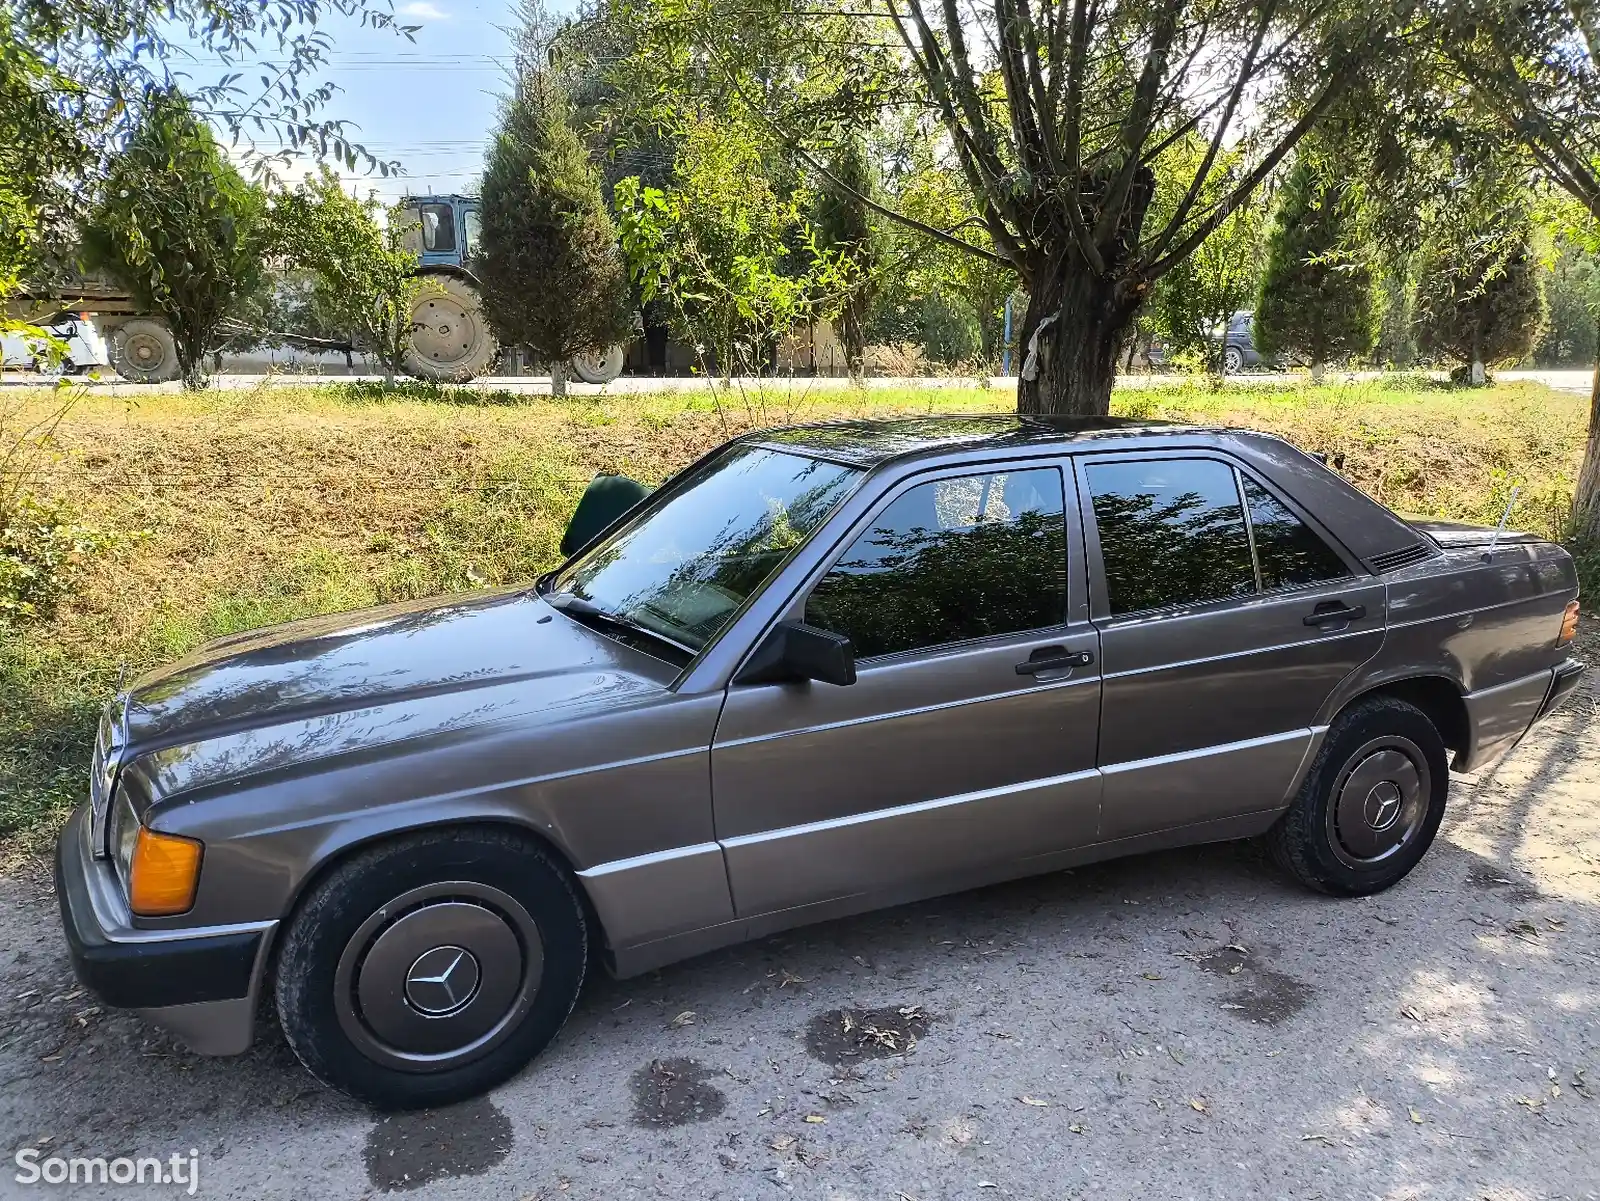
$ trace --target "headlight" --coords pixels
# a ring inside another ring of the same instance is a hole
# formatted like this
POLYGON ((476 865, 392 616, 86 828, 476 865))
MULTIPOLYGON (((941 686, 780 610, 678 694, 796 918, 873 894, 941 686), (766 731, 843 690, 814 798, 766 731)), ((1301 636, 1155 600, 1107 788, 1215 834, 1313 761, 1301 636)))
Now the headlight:
POLYGON ((140 916, 170 916, 183 913, 193 906, 203 848, 197 840, 157 832, 143 826, 125 794, 116 804, 113 831, 117 867, 124 886, 131 912, 140 916))

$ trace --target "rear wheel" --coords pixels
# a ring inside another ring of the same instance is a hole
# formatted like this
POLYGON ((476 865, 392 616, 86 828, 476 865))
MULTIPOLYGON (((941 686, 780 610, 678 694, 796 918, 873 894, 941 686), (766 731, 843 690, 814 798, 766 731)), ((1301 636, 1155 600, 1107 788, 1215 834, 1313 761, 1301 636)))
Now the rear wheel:
POLYGON ((601 353, 575 356, 570 363, 573 374, 583 382, 596 385, 609 383, 620 375, 624 364, 625 350, 621 345, 613 345, 601 353))
POLYGON ((1241 372, 1245 366, 1243 350, 1236 346, 1228 346, 1225 351, 1224 360, 1225 370, 1229 373, 1235 374, 1241 372))
POLYGON ((112 363, 119 375, 133 383, 157 383, 177 379, 181 373, 175 339, 170 329, 162 322, 147 318, 138 318, 124 323, 113 331, 111 351, 112 363))
POLYGON ((497 343, 483 314, 478 292, 468 281, 449 276, 429 276, 426 288, 413 308, 413 333, 404 361, 405 370, 416 378, 445 382, 464 382, 487 371, 493 363, 497 352, 497 343))
POLYGON ((1357 704, 1336 719, 1293 803, 1268 836, 1275 857, 1290 873, 1315 890, 1341 895, 1365 895, 1386 889, 1405 877, 1428 851, 1443 817, 1448 787, 1447 751, 1434 725, 1421 710, 1396 698, 1378 697, 1357 704))
POLYGON ((479 1094, 517 1073, 556 1036, 575 1002, 586 969, 587 937, 582 908, 569 878, 543 848, 509 830, 471 829, 427 832, 359 853, 318 884, 291 921, 278 957, 276 999, 281 1024, 294 1054, 322 1081, 380 1107, 397 1109, 442 1105, 479 1094))

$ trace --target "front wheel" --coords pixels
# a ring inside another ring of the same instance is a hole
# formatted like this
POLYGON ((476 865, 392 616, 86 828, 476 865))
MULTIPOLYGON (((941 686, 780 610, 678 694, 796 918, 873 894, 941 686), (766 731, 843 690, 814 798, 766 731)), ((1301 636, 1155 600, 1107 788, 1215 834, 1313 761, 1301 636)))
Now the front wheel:
POLYGON ((1448 786, 1447 751, 1433 723, 1419 708, 1395 698, 1378 697, 1357 704, 1335 720, 1293 803, 1268 836, 1275 859, 1304 884, 1319 891, 1346 896, 1365 895, 1384 890, 1404 878, 1422 858, 1433 841, 1444 813, 1448 786))
POLYGON ((1231 346, 1226 348, 1224 359, 1225 371, 1230 374, 1236 374, 1241 373, 1245 365, 1243 351, 1237 347, 1231 346))
POLYGON ((319 1080, 388 1110, 444 1105, 482 1093, 517 1073, 556 1036, 573 1007, 586 970, 587 934, 583 911, 569 877, 541 846, 511 831, 486 828, 432 831, 384 844, 350 858, 313 889, 290 923, 277 961, 276 1004, 284 1034, 298 1058, 319 1080))

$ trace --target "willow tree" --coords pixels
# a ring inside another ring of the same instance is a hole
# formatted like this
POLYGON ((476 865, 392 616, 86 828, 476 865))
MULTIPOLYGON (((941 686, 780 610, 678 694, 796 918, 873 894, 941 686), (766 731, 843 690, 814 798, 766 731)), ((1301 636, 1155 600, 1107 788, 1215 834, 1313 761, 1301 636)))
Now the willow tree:
MULTIPOLYGON (((1567 231, 1572 240, 1600 249, 1600 7, 1591 0, 1480 0, 1472 5, 1445 6, 1452 27, 1440 43, 1440 85, 1426 100, 1453 104, 1463 95, 1470 100, 1475 118, 1519 144, 1532 158, 1544 179, 1566 193, 1574 204, 1567 231)), ((1597 361, 1592 381, 1588 440, 1575 494, 1573 522, 1580 538, 1600 546, 1600 365, 1597 361)), ((1593 315, 1600 331, 1600 314, 1593 315)))
POLYGON ((716 87, 740 98, 794 154, 824 174, 830 137, 859 111, 925 106, 929 137, 940 141, 971 192, 984 237, 919 223, 885 205, 884 215, 925 235, 1012 270, 1028 294, 1018 406, 1022 412, 1099 414, 1108 410, 1117 347, 1153 284, 1198 248, 1266 179, 1352 83, 1382 73, 1407 53, 1422 4, 1395 0, 909 0, 624 0, 636 51, 623 66, 635 90, 657 97, 685 87, 716 87), (1174 173, 1179 202, 1158 219, 1149 220, 1159 173, 1174 173), (1196 136, 1204 151, 1177 166, 1166 152, 1196 136))

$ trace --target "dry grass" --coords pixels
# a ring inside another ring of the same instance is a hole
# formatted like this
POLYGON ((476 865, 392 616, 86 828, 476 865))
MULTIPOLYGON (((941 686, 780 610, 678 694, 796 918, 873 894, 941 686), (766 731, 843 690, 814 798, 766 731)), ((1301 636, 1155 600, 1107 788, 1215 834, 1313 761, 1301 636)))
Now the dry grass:
MULTIPOLYGON (((1008 410, 1014 398, 999 390, 707 393, 554 400, 516 395, 335 385, 145 398, 82 397, 58 427, 51 453, 34 463, 34 489, 65 498, 85 522, 120 534, 119 545, 87 566, 79 593, 50 624, 10 637, 0 649, 0 833, 44 830, 78 796, 95 712, 125 664, 131 673, 225 633, 315 613, 530 578, 555 562, 560 531, 586 481, 598 470, 617 470, 653 483, 727 437, 761 425, 848 415, 1008 410)), ((1516 525, 1557 534, 1581 450, 1585 403, 1529 383, 1461 393, 1402 379, 1385 384, 1280 389, 1191 387, 1117 393, 1116 412, 1267 429, 1344 458, 1346 475, 1397 509, 1474 520, 1497 520, 1512 484, 1523 483, 1516 525)))

